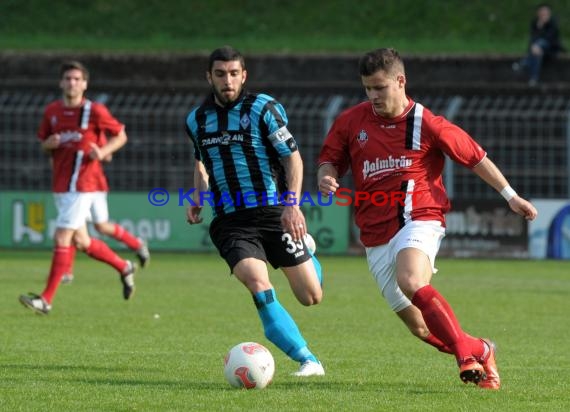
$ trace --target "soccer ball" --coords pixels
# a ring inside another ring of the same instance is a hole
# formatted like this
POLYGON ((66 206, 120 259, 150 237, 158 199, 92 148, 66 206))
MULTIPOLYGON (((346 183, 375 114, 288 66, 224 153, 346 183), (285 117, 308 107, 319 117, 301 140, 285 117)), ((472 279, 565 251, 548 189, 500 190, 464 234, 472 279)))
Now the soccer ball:
POLYGON ((262 389, 271 383, 275 369, 275 365, 274 360, 269 350, 261 344, 253 342, 243 342, 231 348, 225 357, 224 362, 224 373, 227 380, 232 387, 250 389, 262 389))
POLYGON ((315 255, 314 254, 316 250, 316 243, 313 237, 308 233, 306 233, 303 240, 309 251, 311 255, 315 255))

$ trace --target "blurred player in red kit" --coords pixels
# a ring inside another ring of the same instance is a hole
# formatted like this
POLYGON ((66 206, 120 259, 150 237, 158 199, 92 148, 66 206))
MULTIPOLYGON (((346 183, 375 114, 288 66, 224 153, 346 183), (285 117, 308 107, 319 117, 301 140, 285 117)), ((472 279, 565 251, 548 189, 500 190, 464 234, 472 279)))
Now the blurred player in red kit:
POLYGON ((19 300, 25 306, 40 314, 49 314, 55 294, 65 272, 71 266, 72 252, 72 245, 83 251, 93 258, 108 264, 118 271, 122 286, 124 299, 129 300, 135 292, 134 274, 137 268, 133 262, 121 258, 102 241, 88 236, 86 223, 97 192, 106 182, 101 163, 124 145, 128 139, 123 124, 113 117, 104 105, 90 101, 83 96, 87 86, 89 74, 84 65, 75 61, 62 63, 60 71, 60 85, 64 98, 53 102, 46 107, 38 133, 42 149, 50 153, 53 160, 53 168, 52 189, 58 213, 54 238, 54 250, 46 287, 40 295, 32 294, 20 296, 19 300), (101 134, 109 135, 108 142, 103 146, 98 145, 101 134))

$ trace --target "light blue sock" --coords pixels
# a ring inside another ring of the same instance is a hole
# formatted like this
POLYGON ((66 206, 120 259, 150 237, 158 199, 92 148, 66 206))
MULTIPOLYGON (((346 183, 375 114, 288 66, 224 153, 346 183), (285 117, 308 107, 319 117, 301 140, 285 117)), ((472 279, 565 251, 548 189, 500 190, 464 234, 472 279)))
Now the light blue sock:
MULTIPOLYGON (((310 256, 311 256, 315 269, 319 283, 322 287, 323 283, 323 280, 322 267, 319 261, 315 255, 314 252, 311 251, 307 245, 306 247, 306 241, 305 243, 305 247, 310 256)), ((309 234, 306 235, 310 236, 309 234)))
POLYGON ((322 272, 322 267, 319 261, 315 255, 311 255, 312 260, 315 267, 315 268, 320 285, 322 286, 323 282, 322 277, 323 277, 322 272))
POLYGON ((256 306, 264 328, 265 336, 274 344, 286 354, 294 360, 299 362, 303 362, 307 360, 317 360, 307 347, 307 343, 302 336, 295 322, 289 314, 280 303, 277 298, 274 289, 270 289, 265 291, 259 292, 253 295, 254 302, 256 306))
POLYGON ((301 348, 297 351, 293 353, 290 355, 292 359, 297 360, 302 363, 308 360, 310 360, 314 362, 319 362, 315 356, 310 351, 306 345, 305 347, 301 348))

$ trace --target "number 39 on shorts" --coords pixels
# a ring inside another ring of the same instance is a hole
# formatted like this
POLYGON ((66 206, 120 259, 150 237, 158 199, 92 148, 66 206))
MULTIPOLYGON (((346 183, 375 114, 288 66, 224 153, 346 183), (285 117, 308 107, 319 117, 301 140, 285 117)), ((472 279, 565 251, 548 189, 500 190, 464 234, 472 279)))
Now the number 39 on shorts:
POLYGON ((286 252, 293 254, 304 249, 304 245, 302 239, 297 240, 299 241, 294 241, 292 237, 289 233, 284 233, 281 238, 286 244, 286 252))

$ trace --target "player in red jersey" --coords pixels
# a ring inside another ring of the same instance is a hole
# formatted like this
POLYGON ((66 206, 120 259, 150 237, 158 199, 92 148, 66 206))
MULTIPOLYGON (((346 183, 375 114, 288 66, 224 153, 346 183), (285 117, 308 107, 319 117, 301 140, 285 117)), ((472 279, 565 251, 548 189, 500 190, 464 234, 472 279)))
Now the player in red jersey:
POLYGON ((53 174, 52 189, 58 213, 54 238, 55 246, 46 287, 40 295, 33 294, 20 296, 20 302, 37 313, 46 315, 51 309, 51 304, 65 271, 70 265, 72 243, 93 258, 104 262, 117 269, 123 288, 123 297, 128 300, 132 297, 135 289, 134 278, 136 267, 132 262, 121 258, 110 249, 103 241, 89 237, 85 224, 95 197, 95 193, 107 184, 102 170, 101 161, 121 148, 128 141, 123 125, 112 116, 104 105, 92 102, 84 97, 84 93, 87 88, 88 70, 79 62, 72 61, 63 63, 60 72, 61 77, 60 86, 63 92, 63 98, 50 104, 46 108, 38 133, 42 149, 50 153, 53 160, 53 174), (102 134, 111 136, 103 147, 97 144, 102 134))
MULTIPOLYGON (((109 221, 108 200, 108 186, 106 176, 103 174, 103 179, 99 179, 100 185, 92 203, 89 216, 88 221, 93 223, 94 228, 101 234, 111 237, 127 246, 131 250, 135 252, 140 264, 144 268, 150 263, 150 253, 147 244, 142 238, 138 238, 131 233, 122 226, 117 223, 109 221)), ((71 255, 70 262, 70 266, 63 275, 61 283, 68 284, 72 282, 74 277, 73 272, 73 265, 76 248, 72 245, 70 251, 71 255)), ((104 147, 107 143, 107 139, 105 135, 101 135, 98 142, 99 147, 104 147)), ((112 157, 111 155, 102 160, 106 163, 111 161, 112 157)), ((103 167, 100 171, 103 172, 103 167)))
POLYGON ((369 267, 382 293, 392 308, 414 335, 444 352, 454 354, 460 369, 460 377, 465 383, 472 382, 486 389, 500 389, 500 380, 495 361, 495 348, 491 340, 472 337, 463 331, 448 302, 430 283, 440 242, 445 233, 445 213, 451 208, 441 179, 445 154, 458 163, 469 168, 504 196, 512 210, 530 221, 538 215, 533 205, 517 195, 501 172, 487 156, 486 152, 464 131, 444 118, 433 114, 426 108, 406 95, 406 78, 403 62, 396 50, 384 48, 369 52, 360 59, 359 70, 368 101, 348 109, 338 117, 329 131, 320 153, 318 177, 320 193, 335 193, 339 186, 337 179, 351 169, 355 188, 362 200, 360 205, 355 205, 357 224, 361 231, 361 240, 366 248, 369 267), (373 202, 375 191, 399 195, 402 202, 373 202), (371 194, 368 199, 360 193, 371 194))

